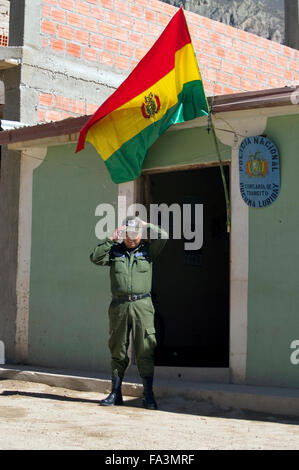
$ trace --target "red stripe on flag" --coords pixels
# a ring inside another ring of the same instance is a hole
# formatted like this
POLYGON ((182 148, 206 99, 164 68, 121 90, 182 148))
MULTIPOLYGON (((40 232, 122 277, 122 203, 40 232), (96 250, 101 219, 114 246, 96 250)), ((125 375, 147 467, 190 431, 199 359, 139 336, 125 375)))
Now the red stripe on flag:
POLYGON ((152 47, 127 78, 116 90, 99 108, 92 116, 82 129, 81 129, 76 152, 81 151, 84 147, 85 139, 89 129, 98 121, 111 112, 132 99, 157 82, 174 68, 175 64, 175 53, 185 45, 191 42, 190 36, 182 6, 171 20, 152 47))

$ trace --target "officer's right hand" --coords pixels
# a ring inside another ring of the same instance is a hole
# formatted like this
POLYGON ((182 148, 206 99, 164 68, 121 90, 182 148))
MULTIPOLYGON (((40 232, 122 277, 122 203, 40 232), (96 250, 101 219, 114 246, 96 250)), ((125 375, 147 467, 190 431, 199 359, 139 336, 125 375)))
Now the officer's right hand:
POLYGON ((124 225, 114 230, 112 237, 110 237, 110 240, 115 241, 125 238, 125 236, 126 226, 124 225))

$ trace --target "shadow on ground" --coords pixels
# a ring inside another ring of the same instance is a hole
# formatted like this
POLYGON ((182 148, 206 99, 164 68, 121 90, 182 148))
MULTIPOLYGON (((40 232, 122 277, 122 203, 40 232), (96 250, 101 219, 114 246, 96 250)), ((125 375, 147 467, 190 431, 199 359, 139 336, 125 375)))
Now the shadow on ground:
MULTIPOLYGON (((229 408, 222 408, 205 401, 189 400, 179 397, 173 397, 169 398, 161 398, 158 400, 159 412, 190 414, 205 417, 215 417, 227 419, 272 422, 283 424, 299 425, 299 419, 291 416, 276 415, 265 413, 229 408)), ((80 397, 72 397, 60 394, 15 390, 3 390, 0 394, 0 396, 19 396, 43 399, 48 399, 66 402, 94 404, 100 407, 99 402, 101 398, 97 400, 80 397)), ((118 412, 122 407, 142 408, 142 399, 125 397, 123 406, 116 407, 118 412)), ((154 413, 156 411, 147 411, 154 413)))

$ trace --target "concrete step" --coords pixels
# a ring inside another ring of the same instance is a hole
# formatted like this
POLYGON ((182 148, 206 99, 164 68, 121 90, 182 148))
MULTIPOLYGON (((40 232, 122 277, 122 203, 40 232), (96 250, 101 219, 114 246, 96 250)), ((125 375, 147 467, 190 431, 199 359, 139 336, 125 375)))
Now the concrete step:
MULTIPOLYGON (((174 397, 178 396, 188 400, 203 400, 225 409, 238 409, 294 417, 299 417, 299 389, 279 387, 268 387, 222 383, 217 383, 156 379, 154 389, 157 398, 174 397)), ((72 390, 110 393, 110 379, 107 374, 82 371, 60 370, 37 367, 8 365, 2 365, 0 369, 0 379, 19 380, 46 384, 51 386, 67 388, 72 390)), ((138 397, 142 395, 143 388, 140 377, 126 377, 122 387, 124 396, 138 397)))

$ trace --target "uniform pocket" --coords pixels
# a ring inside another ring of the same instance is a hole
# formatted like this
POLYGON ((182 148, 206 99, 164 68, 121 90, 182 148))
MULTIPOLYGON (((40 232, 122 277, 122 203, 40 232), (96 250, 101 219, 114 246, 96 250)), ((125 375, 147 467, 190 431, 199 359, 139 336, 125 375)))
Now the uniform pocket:
POLYGON ((136 271, 139 272, 148 272, 150 267, 148 259, 145 257, 138 256, 140 257, 136 258, 136 271))
POLYGON ((150 350, 156 347, 156 342, 155 331, 155 327, 145 328, 145 336, 144 341, 145 345, 145 349, 150 349, 150 350))
POLYGON ((112 266, 114 269, 115 273, 124 273, 125 271, 125 260, 122 258, 116 258, 111 260, 112 264, 112 266))
POLYGON ((146 328, 145 331, 145 336, 154 335, 155 333, 155 328, 153 327, 149 327, 151 328, 146 328))

